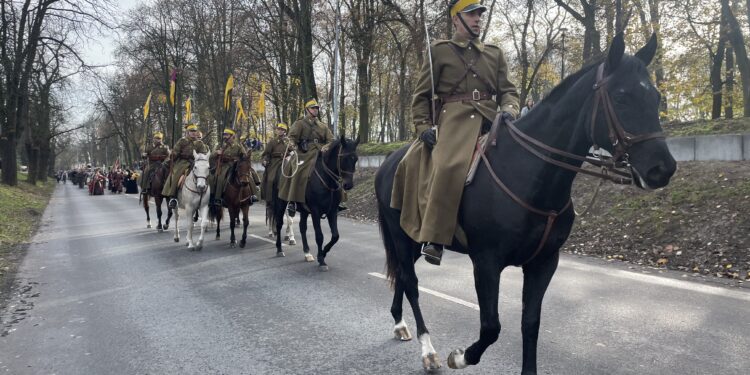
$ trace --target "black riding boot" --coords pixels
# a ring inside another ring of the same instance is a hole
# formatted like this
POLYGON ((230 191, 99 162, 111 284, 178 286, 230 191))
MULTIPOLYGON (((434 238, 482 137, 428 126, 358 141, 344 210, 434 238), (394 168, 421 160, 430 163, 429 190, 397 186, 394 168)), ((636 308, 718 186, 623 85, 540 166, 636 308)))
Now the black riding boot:
POLYGON ((294 202, 289 202, 286 209, 288 214, 290 217, 294 217, 296 213, 296 203, 294 202))
POLYGON ((178 204, 178 202, 176 198, 172 198, 169 200, 168 207, 171 209, 176 209, 178 204))
POLYGON ((423 244, 421 252, 425 257, 425 259, 428 263, 439 266, 441 262, 441 260, 443 253, 443 245, 428 242, 423 244))

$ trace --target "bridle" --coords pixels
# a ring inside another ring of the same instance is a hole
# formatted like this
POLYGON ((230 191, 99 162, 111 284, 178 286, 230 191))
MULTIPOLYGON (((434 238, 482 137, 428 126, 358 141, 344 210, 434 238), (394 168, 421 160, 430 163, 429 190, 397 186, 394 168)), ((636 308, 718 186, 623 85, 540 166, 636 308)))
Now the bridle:
POLYGON ((314 170, 316 175, 327 189, 332 192, 340 191, 343 187, 342 183, 344 175, 352 175, 355 173, 351 171, 346 171, 341 168, 341 162, 342 158, 356 153, 350 152, 342 153, 343 147, 345 146, 341 142, 338 147, 337 157, 336 164, 336 171, 330 169, 325 161, 322 161, 323 169, 325 174, 333 179, 336 185, 334 188, 330 187, 325 180, 320 174, 317 170, 318 169, 314 170))
MULTIPOLYGON (((496 146, 497 131, 500 123, 506 126, 513 140, 534 155, 543 160, 558 167, 579 173, 583 173, 622 184, 630 184, 634 181, 630 166, 628 150, 634 145, 647 140, 666 137, 663 132, 656 132, 639 135, 632 135, 623 128, 617 116, 611 99, 606 89, 607 84, 613 75, 604 76, 605 63, 601 63, 597 68, 596 81, 593 86, 594 94, 594 102, 592 107, 590 136, 595 153, 589 156, 580 156, 547 145, 521 131, 510 120, 502 121, 502 114, 498 114, 489 133, 489 141, 492 146, 496 146), (597 115, 601 106, 608 129, 608 135, 614 149, 612 157, 605 157, 597 152, 600 148, 594 138, 597 115), (557 155, 562 157, 592 164, 601 168, 601 172, 587 170, 553 158, 540 152, 535 146, 553 155, 557 155)), ((547 222, 542 239, 537 248, 529 258, 520 265, 526 264, 536 257, 545 245, 554 224, 558 216, 568 210, 572 204, 571 198, 560 210, 542 210, 534 207, 523 200, 506 186, 495 173, 487 157, 486 150, 479 154, 485 166, 496 184, 517 203, 529 211, 547 218, 547 222)))
MULTIPOLYGON (((205 183, 208 185, 207 176, 199 176, 195 173, 194 164, 193 165, 191 169, 192 169, 190 174, 193 176, 193 182, 197 189, 198 181, 198 180, 202 179, 207 182, 205 183)), ((191 189, 189 185, 185 184, 185 188, 194 193, 199 194, 200 194, 201 200, 205 193, 205 189, 202 191, 198 191, 191 189)))

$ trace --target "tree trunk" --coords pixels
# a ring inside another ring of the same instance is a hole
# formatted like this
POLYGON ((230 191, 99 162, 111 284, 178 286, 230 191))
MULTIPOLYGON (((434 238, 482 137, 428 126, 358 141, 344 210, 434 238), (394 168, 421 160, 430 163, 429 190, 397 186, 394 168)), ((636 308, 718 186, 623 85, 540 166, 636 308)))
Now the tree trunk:
POLYGON ((736 59, 737 66, 740 72, 742 84, 743 98, 743 117, 750 117, 750 63, 745 45, 744 40, 740 26, 729 6, 728 0, 721 0, 722 13, 726 19, 727 23, 728 39, 733 48, 736 59))
POLYGON ((722 64, 724 57, 725 45, 726 41, 724 37, 720 37, 720 38, 716 53, 711 56, 712 60, 712 64, 710 74, 710 79, 712 91, 712 106, 711 119, 717 119, 721 117, 722 101, 722 88, 723 84, 722 79, 722 64))
POLYGON ((726 119, 731 119, 734 117, 733 110, 733 104, 734 100, 733 96, 734 90, 734 54, 733 50, 731 46, 726 49, 725 82, 725 90, 726 94, 725 105, 724 110, 726 119))

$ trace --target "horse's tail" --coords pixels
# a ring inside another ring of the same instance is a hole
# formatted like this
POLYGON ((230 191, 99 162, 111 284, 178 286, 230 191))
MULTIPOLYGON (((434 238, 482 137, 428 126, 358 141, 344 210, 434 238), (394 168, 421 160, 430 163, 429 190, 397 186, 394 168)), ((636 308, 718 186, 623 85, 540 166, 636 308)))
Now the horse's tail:
POLYGON ((386 252, 386 277, 392 289, 396 280, 400 275, 401 271, 401 265, 397 253, 397 249, 392 235, 388 227, 387 219, 386 219, 383 208, 379 207, 378 211, 380 232, 386 252))
POLYGON ((276 199, 279 199, 274 197, 271 203, 270 204, 266 204, 266 225, 275 228, 275 222, 276 224, 275 217, 275 207, 276 199))
POLYGON ((220 221, 221 220, 223 216, 223 207, 220 205, 213 204, 209 204, 209 220, 214 221, 216 221, 217 217, 220 221))

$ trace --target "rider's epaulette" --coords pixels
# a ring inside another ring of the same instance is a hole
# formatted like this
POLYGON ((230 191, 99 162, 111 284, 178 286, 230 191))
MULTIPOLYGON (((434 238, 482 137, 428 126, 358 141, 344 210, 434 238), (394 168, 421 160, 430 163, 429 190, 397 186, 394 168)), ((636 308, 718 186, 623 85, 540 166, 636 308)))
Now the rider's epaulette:
POLYGON ((431 46, 433 47, 450 42, 450 40, 444 39, 436 39, 438 40, 434 40, 431 42, 431 46))
POLYGON ((494 48, 500 50, 502 49, 498 46, 493 44, 488 44, 486 43, 484 44, 486 48, 494 48))

